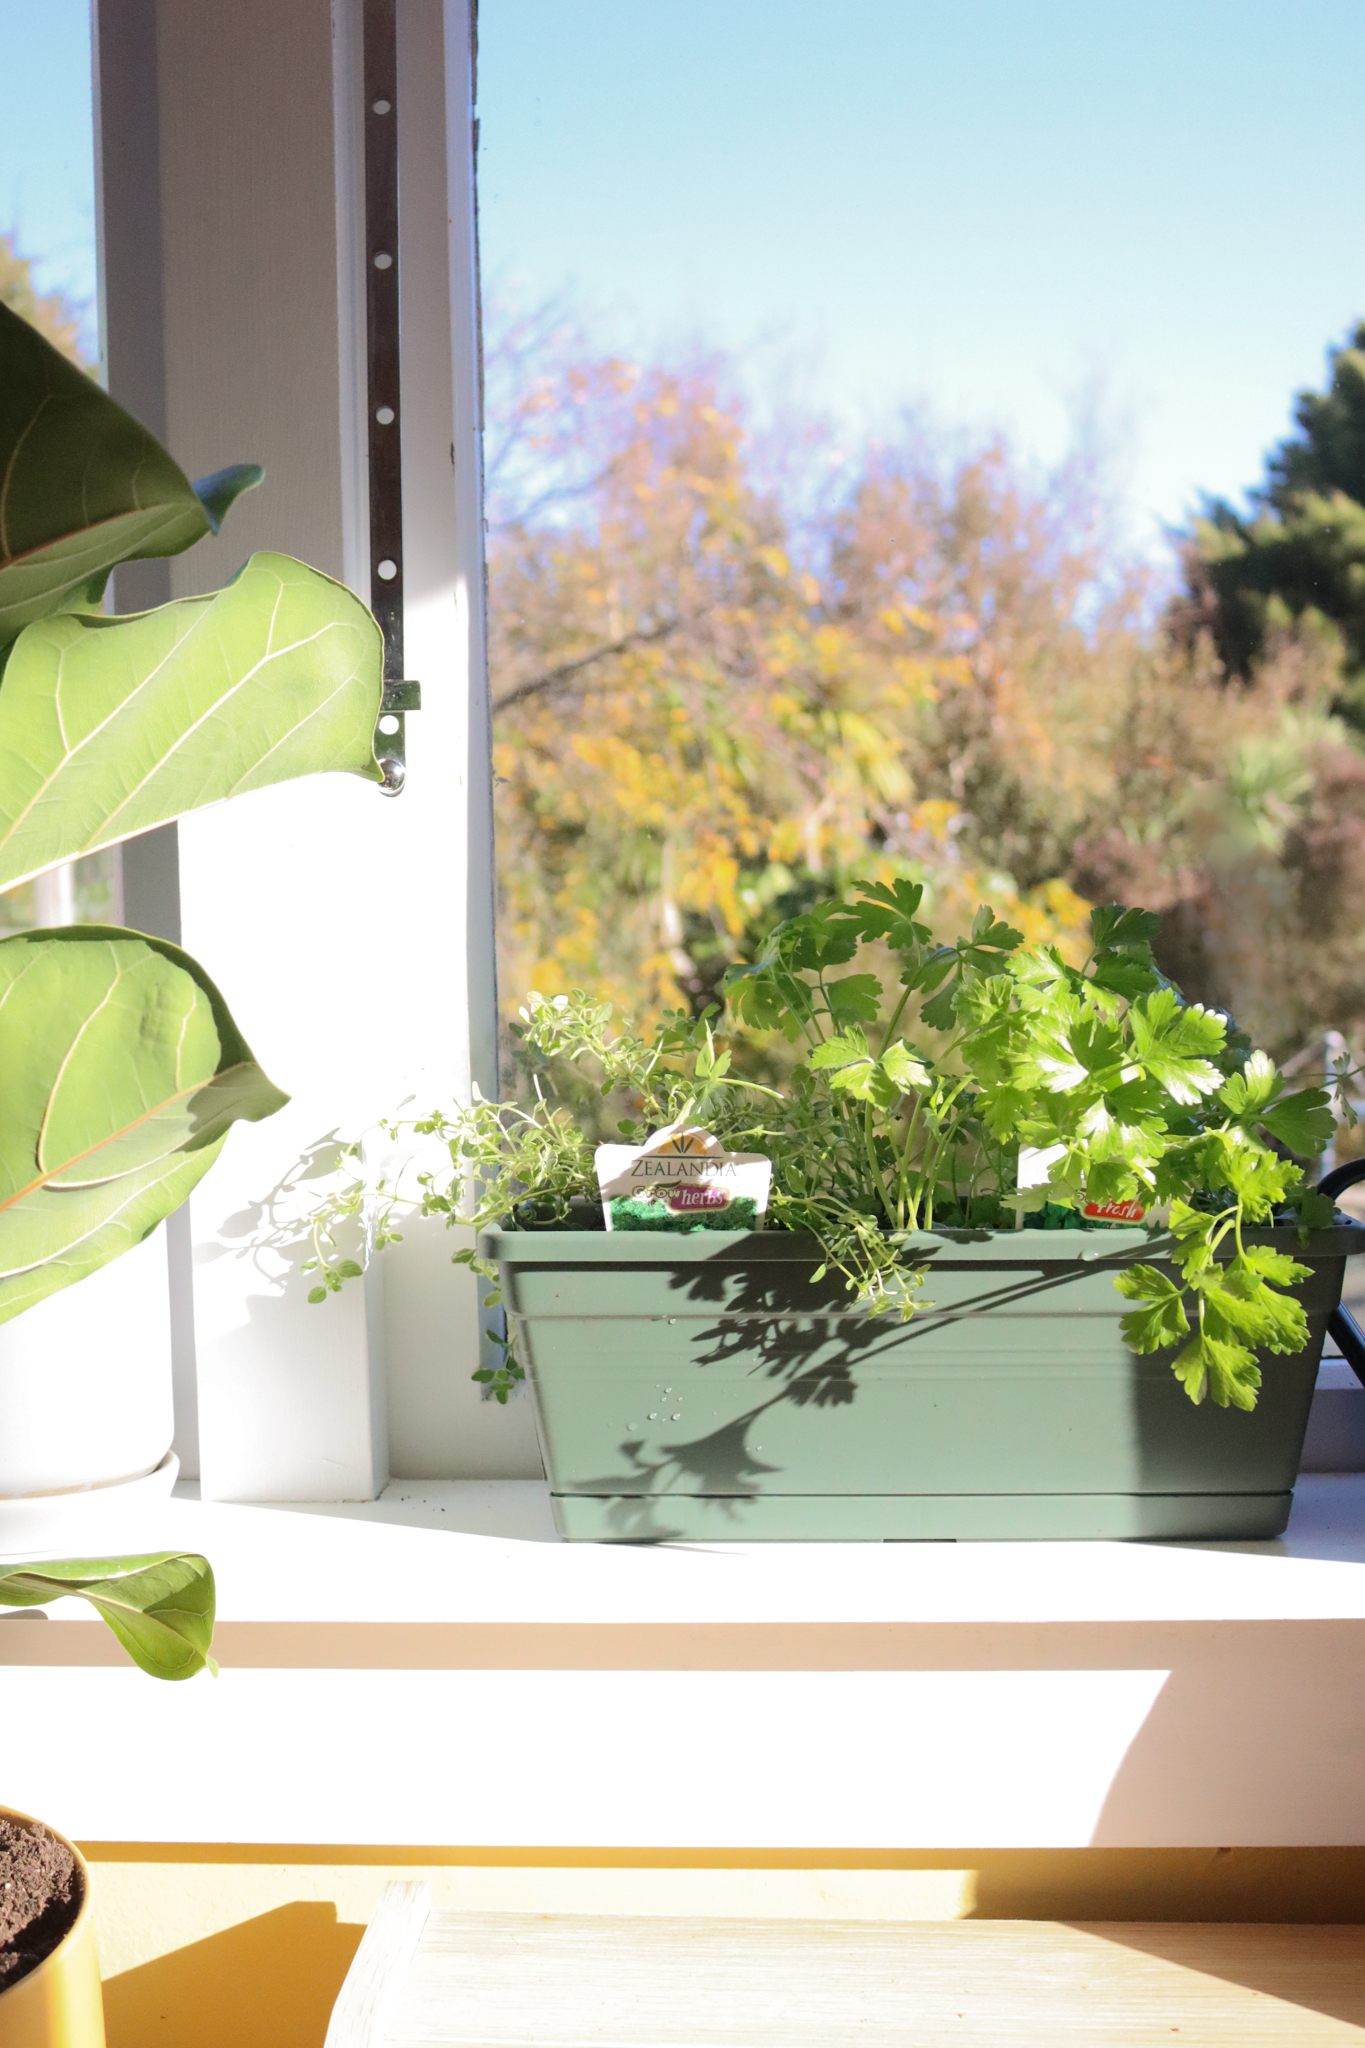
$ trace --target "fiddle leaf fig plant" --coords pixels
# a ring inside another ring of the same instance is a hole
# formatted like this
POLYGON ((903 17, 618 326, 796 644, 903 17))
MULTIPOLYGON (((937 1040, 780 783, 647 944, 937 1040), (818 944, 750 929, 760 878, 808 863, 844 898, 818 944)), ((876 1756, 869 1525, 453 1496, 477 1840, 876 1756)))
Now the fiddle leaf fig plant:
POLYGON ((217 1673, 211 1650, 215 1613, 215 1582, 207 1559, 195 1553, 160 1553, 100 1559, 0 1565, 0 1605, 16 1608, 45 1606, 65 1596, 82 1598, 108 1626, 135 1663, 150 1676, 171 1680, 188 1679, 204 1669, 217 1673))
MULTIPOLYGON (((262 479, 256 464, 235 465, 193 484, 154 438, 12 310, 0 304, 0 892, 211 803, 310 773, 338 770, 382 782, 373 742, 382 696, 382 635, 363 601, 327 576, 279 553, 256 553, 227 588, 123 618, 99 610, 109 573, 120 562, 179 553, 219 527, 235 499, 262 479)), ((107 925, 18 932, 0 946, 0 1323, 89 1274, 139 1241, 179 1205, 214 1161, 233 1122, 267 1117, 288 1100, 257 1064, 214 983, 194 959, 170 942, 107 925)), ((0 1605, 32 1605, 58 1589, 82 1594, 147 1671, 181 1677, 209 1663, 213 1580, 203 1559, 162 1557, 0 1568, 0 1605)))
POLYGON ((26 933, 0 943, 0 1069, 9 1079, 0 1131, 0 1242, 6 1250, 0 1275, 0 1321, 4 1321, 135 1244, 187 1196, 217 1156, 232 1121, 265 1117, 287 1100, 257 1065, 213 984, 190 956, 167 942, 93 925, 56 933, 26 933))
POLYGON ((226 589, 125 618, 66 613, 33 622, 16 638, 4 660, 0 714, 0 889, 236 794, 332 767, 380 780, 373 747, 379 650, 378 628, 360 600, 318 572, 279 554, 258 553, 226 589))
POLYGON ((99 602, 112 569, 122 561, 178 554, 218 527, 234 499, 263 479, 257 464, 233 465, 193 485, 148 431, 11 309, 0 304, 0 644, 9 643, 26 624, 61 610, 99 602))

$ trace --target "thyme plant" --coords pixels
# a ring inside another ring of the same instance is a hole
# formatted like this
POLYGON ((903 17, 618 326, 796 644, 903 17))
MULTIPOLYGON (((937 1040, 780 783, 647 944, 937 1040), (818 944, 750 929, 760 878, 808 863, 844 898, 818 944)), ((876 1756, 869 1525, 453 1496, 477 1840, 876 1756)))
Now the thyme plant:
MULTIPOLYGON (((529 1079, 529 1101, 475 1102, 381 1125, 382 1135, 396 1147, 444 1150, 443 1167, 420 1166, 408 1174, 366 1173, 362 1141, 343 1148, 350 1169, 313 1215, 310 1301, 320 1302, 362 1272, 362 1263, 342 1251, 347 1227, 360 1223, 367 1255, 403 1238, 398 1223, 405 1212, 435 1217, 472 1233, 510 1218, 526 1228, 566 1223, 582 1204, 600 1226, 601 1215, 591 1130, 599 1127, 603 1106, 622 1108, 613 1129, 629 1143, 667 1125, 700 1124, 736 1146, 765 1143, 769 1124, 750 1107, 755 1096, 777 1100, 773 1091, 731 1073, 732 1051, 716 1044, 712 1009, 697 1019, 682 1011, 667 1015, 649 1038, 615 1025, 612 1006, 579 993, 548 999, 532 992, 512 1029, 519 1060, 529 1079)), ((500 1362, 476 1370, 472 1376, 503 1404, 524 1373, 506 1336, 491 1335, 500 1362)), ((451 1256, 488 1283, 484 1307, 501 1306, 498 1270, 468 1245, 451 1256)))
MULTIPOLYGON (((1075 965, 1050 946, 1030 946, 986 906, 956 943, 936 943, 923 919, 920 884, 864 883, 777 926, 755 961, 732 969, 725 983, 732 1041, 718 1039, 715 1015, 670 1014, 651 1036, 615 1026, 610 1006, 583 995, 529 998, 515 1033, 532 1084, 528 1102, 483 1103, 384 1126, 389 1138, 438 1140, 445 1164, 417 1172, 413 1186, 358 1171, 316 1216, 312 1298, 322 1300, 361 1268, 339 1252, 338 1225, 361 1216, 373 1249, 393 1240, 404 1207, 476 1230, 507 1218, 520 1227, 601 1221, 590 1131, 604 1104, 621 1106, 616 1131, 635 1143, 667 1124, 702 1123, 729 1146, 763 1151, 774 1161, 769 1225, 811 1234, 818 1278, 835 1271, 866 1313, 911 1316, 921 1304, 931 1234, 1084 1226, 1084 1205, 1135 1204, 1169 1218, 1151 1229, 1158 1263, 1122 1263, 1114 1283, 1129 1302, 1125 1338, 1139 1352, 1173 1348, 1173 1369, 1192 1400, 1251 1409, 1260 1383, 1256 1352, 1296 1353, 1307 1343, 1306 1317, 1290 1290, 1309 1270, 1257 1227, 1293 1220, 1301 1233, 1332 1218, 1332 1205, 1305 1186, 1302 1161, 1320 1155, 1334 1129, 1332 1098, 1323 1086, 1294 1087, 1221 1013, 1185 1001, 1155 966, 1155 915, 1112 905, 1093 912, 1089 955, 1075 965), (784 1038, 797 1060, 780 1090, 744 1078, 741 1054, 784 1038)), ((522 1371, 505 1343, 500 1363, 474 1375, 503 1402, 522 1371)), ((496 1268, 465 1247, 453 1255, 490 1282, 486 1306, 498 1303, 496 1268)), ((1344 1064, 1335 1077, 1342 1103, 1354 1075, 1344 1064)))

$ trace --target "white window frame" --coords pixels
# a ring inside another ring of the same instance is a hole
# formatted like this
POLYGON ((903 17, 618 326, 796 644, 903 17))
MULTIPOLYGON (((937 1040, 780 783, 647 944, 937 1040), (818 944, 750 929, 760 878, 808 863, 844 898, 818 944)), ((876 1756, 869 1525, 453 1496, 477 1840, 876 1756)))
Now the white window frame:
MULTIPOLYGON (((132 843, 123 856, 127 921, 183 939, 221 983, 254 1050, 295 1100, 278 1118, 233 1132, 223 1158, 166 1234, 182 1467, 214 1498, 267 1500, 371 1498, 389 1478, 535 1477, 541 1470, 528 1403, 491 1407, 468 1380, 479 1346, 478 1294, 438 1228, 414 1228, 365 1283, 316 1310, 278 1252, 247 1254, 246 1217, 322 1132, 360 1129, 413 1093, 423 1108, 495 1087, 496 1029, 490 718, 485 660, 472 0, 399 0, 407 656, 425 703, 409 727, 409 785, 397 805, 342 777, 267 792, 132 843)), ((359 0, 237 0, 221 8, 177 0, 94 0, 102 329, 108 385, 193 470, 248 456, 266 462, 268 485, 234 510, 226 535, 175 561, 131 565, 116 578, 119 605, 132 609, 224 581, 252 546, 279 546, 368 589, 359 0)), ((1331 1380, 1334 1411, 1357 1413, 1353 1389, 1331 1380)))
MULTIPOLYGON (((124 884, 128 920, 180 937, 220 983, 253 1050, 294 1100, 267 1124, 239 1127, 169 1238, 182 1463, 215 1499, 369 1499, 393 1476, 531 1476, 540 1470, 528 1408, 491 1408, 468 1379, 479 1349, 478 1293, 439 1228, 416 1228, 371 1278, 320 1309, 250 1218, 308 1147, 328 1130, 357 1131, 413 1093, 425 1107, 494 1088, 496 1051, 490 729, 484 646, 471 0, 400 0, 399 24, 407 665, 424 687, 424 709, 408 723, 408 787, 393 804, 356 779, 331 776, 266 792, 191 818, 128 849, 124 884)), ((368 590, 359 0, 236 0, 226 9, 169 0, 94 0, 103 335, 109 389, 155 429, 191 474, 247 457, 265 463, 267 484, 236 507, 224 535, 171 562, 134 565, 119 575, 118 604, 138 606, 222 583, 253 547, 278 547, 368 590)))

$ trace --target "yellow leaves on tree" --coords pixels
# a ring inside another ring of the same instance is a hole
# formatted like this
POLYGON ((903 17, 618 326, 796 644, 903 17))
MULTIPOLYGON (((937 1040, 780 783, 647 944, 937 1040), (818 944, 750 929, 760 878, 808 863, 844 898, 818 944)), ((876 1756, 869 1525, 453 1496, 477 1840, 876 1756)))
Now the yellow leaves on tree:
MULTIPOLYGON (((902 575, 878 525, 876 491, 812 541, 797 528, 715 366, 655 370, 588 358, 537 371, 507 412, 534 429, 534 449, 509 443, 493 477, 489 569, 503 980, 509 992, 587 984, 636 1011, 704 998, 749 931, 789 895, 922 853, 926 838, 914 808, 926 796, 924 712, 963 686, 961 637, 902 575)), ((940 856, 946 835, 927 834, 940 856)))
MULTIPOLYGON (((1339 740, 1321 712, 1330 679, 1313 681, 1293 648, 1259 688, 1232 693, 1207 648, 1180 647, 1161 631, 1149 569, 1135 571, 1102 542, 1092 477, 1081 459, 1039 483, 997 442, 950 461, 914 431, 835 464, 817 431, 752 429, 723 362, 657 367, 596 355, 553 308, 490 335, 488 416, 490 659, 494 710, 501 971, 506 998, 585 986, 636 1014, 712 998, 725 963, 754 946, 774 919, 860 874, 924 880, 930 917, 946 936, 984 899, 1027 935, 1082 958, 1089 901, 1114 896, 1170 908, 1177 946, 1183 905, 1197 905, 1200 934, 1241 926, 1218 896, 1220 847, 1279 874, 1339 740), (1279 772, 1287 745, 1304 773, 1279 772)), ((1250 957, 1270 936, 1264 905, 1244 931, 1177 962, 1192 994, 1227 1005, 1252 990, 1251 1026, 1278 1045, 1290 1030, 1254 1010, 1266 992, 1250 957)))

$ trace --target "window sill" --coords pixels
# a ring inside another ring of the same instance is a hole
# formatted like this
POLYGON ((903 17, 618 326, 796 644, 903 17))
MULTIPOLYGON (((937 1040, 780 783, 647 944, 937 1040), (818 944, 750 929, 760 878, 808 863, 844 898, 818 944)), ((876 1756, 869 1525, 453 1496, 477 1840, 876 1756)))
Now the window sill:
POLYGON ((1365 1388, 1343 1357, 1327 1354, 1320 1363, 1302 1460, 1302 1469, 1309 1473, 1365 1473, 1365 1388))
POLYGON ((543 1486, 530 1482, 395 1484, 374 1504, 323 1509, 205 1505, 188 1489, 143 1511, 138 1547, 198 1547, 213 1557, 220 1587, 220 1680, 159 1688, 126 1667, 103 1628, 74 1608, 0 1621, 8 1725, 27 1731, 7 1758, 6 1797, 86 1840, 418 1845, 845 1847, 1312 1845, 1365 1842, 1365 1784, 1358 1769, 1359 1703, 1365 1692, 1365 1477, 1317 1474, 1301 1480, 1291 1528, 1280 1542, 1244 1545, 725 1545, 645 1548, 561 1544, 553 1538, 543 1486))

